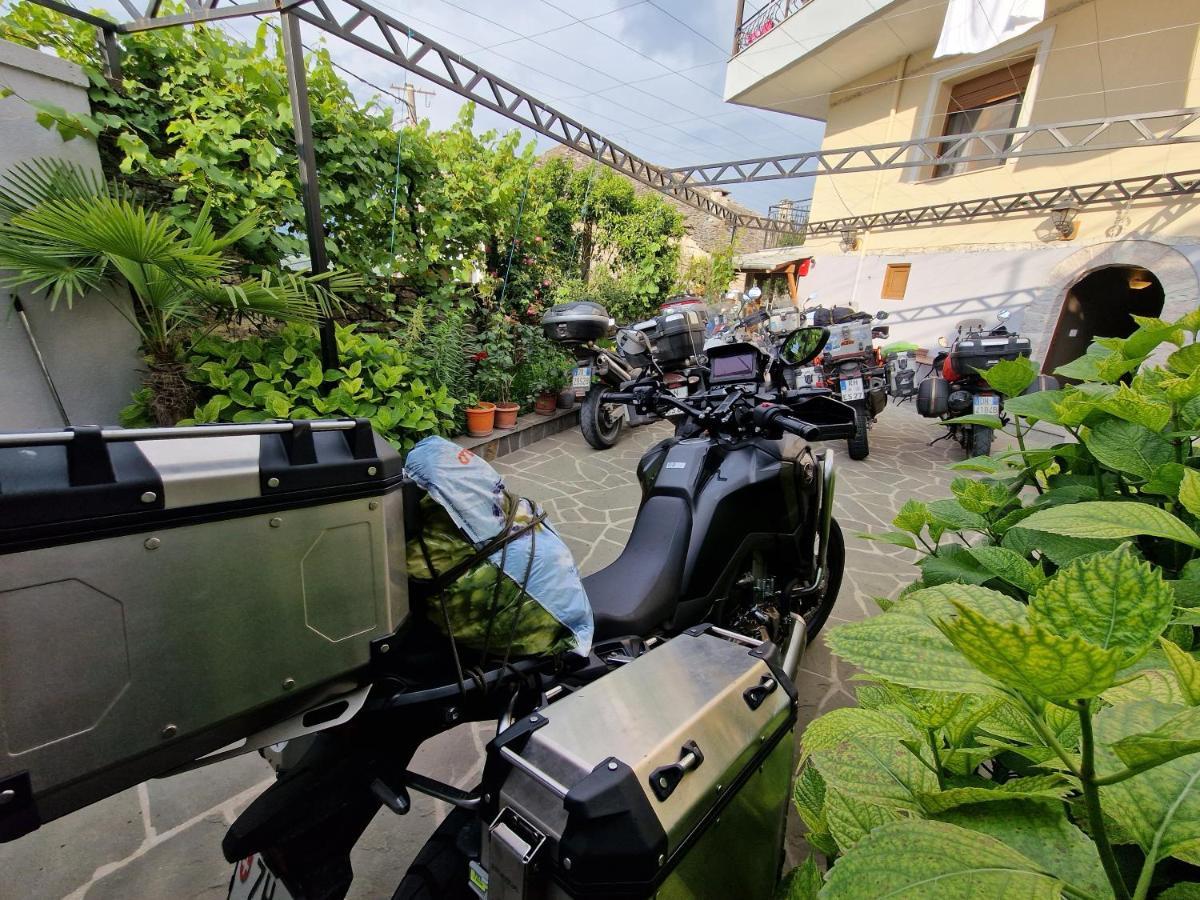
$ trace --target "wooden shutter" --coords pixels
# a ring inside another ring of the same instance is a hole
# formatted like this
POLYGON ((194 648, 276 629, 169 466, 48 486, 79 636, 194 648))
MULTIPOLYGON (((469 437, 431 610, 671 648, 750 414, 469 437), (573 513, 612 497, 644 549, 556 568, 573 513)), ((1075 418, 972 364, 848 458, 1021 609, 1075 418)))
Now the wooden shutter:
POLYGON ((881 299, 900 300, 904 298, 911 268, 911 264, 888 264, 881 292, 881 299))
POLYGON ((1028 84, 1034 62, 1033 57, 1020 61, 1009 63, 997 69, 975 77, 956 85, 952 89, 948 109, 949 113, 982 107, 1016 96, 1023 96, 1028 84))

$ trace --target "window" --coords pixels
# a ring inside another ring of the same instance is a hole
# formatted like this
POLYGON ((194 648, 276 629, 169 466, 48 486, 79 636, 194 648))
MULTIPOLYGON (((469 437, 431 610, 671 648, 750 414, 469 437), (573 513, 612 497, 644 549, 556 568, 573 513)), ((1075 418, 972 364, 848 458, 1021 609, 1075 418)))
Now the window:
MULTIPOLYGON (((1035 60, 1031 57, 1017 62, 1008 63, 998 68, 960 83, 952 87, 945 115, 944 136, 1016 127, 1035 60)), ((933 176, 938 177, 975 171, 1001 165, 1001 161, 980 161, 943 164, 935 167, 933 176)), ((970 140, 955 149, 953 156, 969 156, 988 152, 988 147, 982 141, 970 140)), ((942 144, 941 152, 945 153, 951 144, 942 144)), ((1004 143, 1005 149, 1011 142, 1011 138, 1004 143)))
POLYGON ((881 299, 900 300, 904 299, 910 272, 911 264, 888 264, 881 292, 881 299))

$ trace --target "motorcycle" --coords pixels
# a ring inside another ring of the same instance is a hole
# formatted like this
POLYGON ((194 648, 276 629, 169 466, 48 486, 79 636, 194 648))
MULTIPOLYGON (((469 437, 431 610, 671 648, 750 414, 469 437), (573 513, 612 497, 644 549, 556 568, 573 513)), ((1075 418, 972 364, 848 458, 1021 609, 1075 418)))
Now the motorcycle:
POLYGON ((832 335, 817 364, 797 372, 798 383, 829 386, 839 399, 853 406, 856 412, 855 432, 847 441, 849 457, 854 460, 866 459, 869 454, 869 429, 886 405, 888 392, 883 359, 874 345, 875 339, 887 339, 890 327, 878 324, 889 318, 886 311, 881 311, 874 316, 845 307, 817 307, 807 310, 807 317, 814 325, 829 326, 832 335))
MULTIPOLYGON (((954 342, 948 343, 945 337, 939 338, 940 352, 935 356, 930 373, 919 385, 917 399, 918 414, 928 418, 940 418, 946 425, 947 433, 931 442, 954 439, 970 457, 990 455, 994 429, 983 424, 952 421, 967 415, 992 417, 1004 424, 1003 398, 984 380, 983 373, 1002 360, 1014 360, 1031 354, 1030 340, 1008 330, 1007 321, 1011 315, 1010 310, 999 310, 996 324, 990 328, 980 319, 968 319, 956 323, 954 342)), ((1049 376, 1039 376, 1026 392, 1057 388, 1057 381, 1049 376)))
MULTIPOLYGON (((552 716, 631 667, 695 647, 735 655, 748 683, 732 686, 700 656, 696 676, 733 706, 732 718, 715 720, 722 734, 767 700, 787 725, 748 742, 748 776, 761 769, 755 749, 783 747, 776 770, 786 785, 795 717, 793 679, 802 652, 831 614, 844 573, 844 541, 833 515, 833 453, 782 439, 788 433, 808 441, 844 438, 852 429, 852 411, 822 390, 788 390, 781 372, 814 357, 828 338, 826 329, 800 329, 770 355, 747 343, 712 350, 705 388, 683 400, 652 378, 601 398, 645 413, 670 405, 698 426, 697 437, 665 439, 645 453, 637 468, 644 496, 626 546, 612 564, 582 580, 595 628, 588 656, 462 658, 426 617, 405 614, 395 623, 362 632, 362 615, 379 616, 374 595, 355 607, 354 590, 378 591, 394 537, 371 529, 420 534, 423 491, 396 468, 398 458, 360 421, 277 422, 175 429, 93 429, 0 436, 0 470, 6 474, 6 510, 34 524, 0 531, 0 551, 22 553, 7 580, 36 582, 118 552, 130 554, 128 570, 108 576, 108 590, 133 600, 124 613, 136 622, 174 594, 140 591, 138 579, 180 576, 180 566, 215 581, 226 571, 197 560, 192 534, 207 535, 206 549, 254 547, 230 572, 254 571, 257 591, 272 591, 283 605, 267 631, 212 589, 198 606, 182 594, 181 618, 158 617, 160 633, 130 646, 137 678, 122 689, 153 700, 153 712, 125 705, 122 719, 137 727, 119 741, 83 733, 90 755, 52 743, 0 770, 10 803, 0 811, 0 839, 14 839, 48 820, 143 780, 259 749, 276 767, 278 779, 240 814, 222 841, 223 854, 234 866, 230 897, 343 898, 353 880, 349 853, 379 810, 404 815, 415 790, 455 807, 409 867, 393 897, 526 896, 495 849, 510 837, 521 869, 553 862, 562 881, 596 874, 545 843, 545 834, 503 804, 517 776, 533 778, 603 832, 611 817, 521 755, 522 742, 552 716), (304 570, 305 608, 294 640, 311 641, 318 628, 347 639, 315 642, 335 679, 314 698, 290 677, 259 698, 237 706, 236 694, 204 691, 216 670, 230 687, 281 661, 292 674, 308 659, 294 646, 263 639, 294 624, 293 582, 262 580, 262 553, 304 570), (466 791, 410 770, 412 756, 425 741, 462 723, 498 721, 479 786, 466 791), (217 664, 195 628, 227 609, 241 628, 221 628, 222 642, 259 643, 248 668, 229 645, 217 664), (243 468, 220 480, 213 458, 237 462, 257 459, 262 494, 214 506, 214 490, 245 498, 243 468), (141 677, 170 640, 170 680, 141 677), (204 495, 189 487, 190 462, 208 445, 216 455, 199 469, 204 495), (154 725, 164 702, 187 715, 180 725, 154 725), (207 729, 195 727, 200 703, 222 703, 207 729), (86 503, 43 502, 50 494, 80 492, 86 503), (369 660, 345 667, 350 655, 369 641, 369 660), (107 502, 123 512, 89 524, 107 502), (524 844, 513 836, 540 834, 542 840, 524 844), (27 502, 20 485, 35 471, 27 502), (373 534, 374 550, 353 544, 373 534), (211 510, 197 518, 187 502, 211 510), (264 552, 265 538, 284 541, 264 552), (172 467, 156 482, 158 465, 172 467)), ((720 776, 719 757, 698 777, 701 747, 689 741, 678 763, 649 773, 660 804, 681 780, 720 776)), ((686 861, 695 833, 639 859, 638 878, 655 887, 686 861)), ((40 646, 61 630, 57 607, 34 607, 21 632, 40 646)), ((5 729, 33 727, 11 712, 65 701, 57 683, 5 710, 5 729)), ((111 640, 80 645, 85 672, 111 640)), ((763 847, 769 879, 778 873, 780 848, 763 847)), ((690 694, 686 668, 672 676, 675 697, 690 694)), ((647 803, 640 787, 614 787, 634 805, 647 803)), ((595 768, 622 777, 629 771, 613 758, 595 768)), ((732 781, 715 811, 745 783, 732 781)), ((618 822, 629 839, 649 832, 618 822)), ((714 816, 688 826, 699 834, 714 816)), ((705 754, 722 750, 703 737, 705 754)), ((660 743, 672 753, 673 730, 660 743)), ((638 694, 655 685, 637 681, 638 694)))

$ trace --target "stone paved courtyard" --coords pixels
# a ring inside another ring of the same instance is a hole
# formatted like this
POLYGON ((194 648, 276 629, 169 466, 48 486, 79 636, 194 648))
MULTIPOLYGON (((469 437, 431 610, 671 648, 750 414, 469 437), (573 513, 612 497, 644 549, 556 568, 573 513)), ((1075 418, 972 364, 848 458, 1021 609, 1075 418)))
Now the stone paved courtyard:
MULTIPOLYGON (((220 841, 229 823, 270 781, 270 769, 254 754, 186 774, 141 785, 50 824, 18 842, 0 845, 0 900, 67 897, 94 900, 130 900, 134 898, 225 898, 229 869, 221 857, 220 841)), ((957 446, 945 441, 928 448, 925 443, 943 431, 935 424, 917 417, 910 404, 886 409, 871 436, 871 456, 863 462, 850 462, 839 444, 836 515, 847 538, 846 578, 831 622, 854 620, 878 611, 871 597, 894 594, 914 576, 909 551, 853 537, 856 532, 885 527, 905 499, 945 497, 952 474, 944 467, 962 456, 957 446)), ((658 425, 626 432, 615 450, 597 453, 586 446, 578 430, 566 431, 499 459, 495 464, 515 491, 541 500, 586 574, 617 557, 636 513, 639 495, 633 470, 643 451, 670 431, 658 425)), ((356 876, 351 898, 389 898, 407 864, 447 809, 414 793, 414 810, 403 818, 380 812, 360 842, 353 859, 356 876)), ((487 728, 465 726, 424 747, 412 764, 415 770, 468 787, 478 775, 487 728)), ((851 673, 838 665, 819 638, 802 661, 800 728, 819 713, 852 701, 851 673)))

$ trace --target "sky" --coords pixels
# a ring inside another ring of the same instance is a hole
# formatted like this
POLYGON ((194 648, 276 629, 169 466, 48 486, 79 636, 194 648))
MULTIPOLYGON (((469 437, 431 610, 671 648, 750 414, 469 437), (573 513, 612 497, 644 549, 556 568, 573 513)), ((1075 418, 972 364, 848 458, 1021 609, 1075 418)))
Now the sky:
MULTIPOLYGON (((735 0, 371 0, 377 7, 652 163, 669 168, 698 163, 793 153, 819 146, 824 125, 812 120, 725 103, 721 97, 734 24, 735 0)), ((403 84, 406 77, 418 87, 434 89, 434 97, 418 96, 418 114, 437 129, 452 123, 465 99, 346 42, 305 25, 305 44, 324 42, 336 62, 383 89, 403 84)), ((762 213, 783 198, 802 199, 811 195, 811 178, 729 186, 734 198, 762 213)), ((481 107, 475 116, 478 130, 513 128, 515 123, 481 107)), ((248 35, 257 23, 252 19, 229 20, 223 27, 248 35)), ((375 93, 371 88, 347 78, 360 99, 375 93)), ((551 149, 555 141, 529 132, 541 151, 551 149)), ((103 0, 119 19, 128 19, 115 0, 103 0)), ((347 18, 346 7, 329 2, 341 20, 347 18)))

